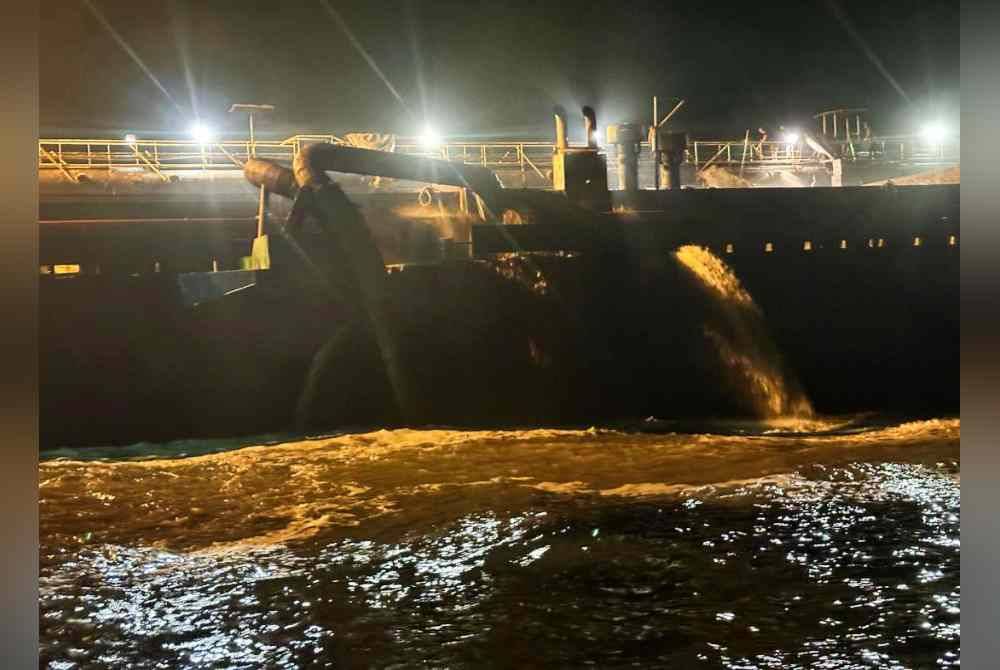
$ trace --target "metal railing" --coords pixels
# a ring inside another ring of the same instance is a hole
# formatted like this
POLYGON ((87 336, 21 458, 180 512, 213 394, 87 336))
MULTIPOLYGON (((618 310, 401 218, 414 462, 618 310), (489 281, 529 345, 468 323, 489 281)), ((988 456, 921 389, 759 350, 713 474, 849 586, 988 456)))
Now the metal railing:
MULTIPOLYGON (((168 181, 172 173, 241 169, 251 155, 290 163, 302 147, 315 142, 346 144, 340 137, 333 135, 296 135, 280 141, 256 141, 252 147, 249 140, 208 142, 189 140, 147 140, 41 139, 38 144, 38 169, 44 171, 56 171, 70 181, 77 181, 76 173, 91 171, 144 171, 168 181)), ((537 175, 548 184, 554 146, 550 142, 528 141, 500 142, 450 142, 429 148, 406 138, 397 141, 395 149, 399 153, 428 156, 501 170, 537 175)), ((750 169, 779 166, 819 165, 829 160, 803 144, 778 141, 750 141, 742 140, 696 140, 688 143, 687 160, 701 170, 712 164, 730 167, 738 165, 750 169)), ((928 144, 912 137, 886 137, 860 142, 845 142, 837 147, 841 158, 848 160, 866 160, 945 162, 958 160, 958 144, 928 144)), ((641 143, 642 155, 648 155, 649 144, 641 143)), ((608 153, 614 155, 615 147, 608 147, 608 153)))
MULTIPOLYGON (((72 171, 97 170, 131 170, 138 169, 152 172, 165 181, 169 179, 166 172, 231 169, 240 169, 251 154, 250 141, 202 143, 191 141, 150 140, 131 142, 119 140, 41 139, 39 145, 39 170, 57 170, 73 181, 72 171)), ((256 141, 256 156, 290 161, 294 156, 292 148, 280 142, 266 142, 256 141)))
MULTIPOLYGON (((509 169, 516 169, 522 172, 533 171, 544 179, 548 179, 541 168, 551 166, 554 146, 551 142, 533 141, 495 142, 451 142, 429 147, 411 139, 402 139, 395 144, 395 151, 402 154, 424 156, 490 168, 509 169)), ((348 144, 336 135, 296 135, 285 140, 280 144, 292 147, 294 156, 304 145, 315 142, 323 142, 337 144, 348 144)))
MULTIPOLYGON (((828 163, 830 158, 815 151, 803 142, 729 140, 725 141, 699 141, 689 142, 689 161, 700 170, 711 164, 729 167, 740 166, 750 169, 781 166, 790 167, 828 163)), ((863 160, 925 162, 930 163, 953 162, 959 159, 959 146, 957 142, 940 144, 931 143, 909 136, 902 136, 838 142, 831 147, 835 157, 848 161, 863 160)))
POLYGON ((791 143, 776 141, 768 141, 724 140, 722 141, 696 141, 689 143, 689 159, 698 169, 703 169, 710 164, 730 165, 735 164, 742 164, 751 166, 762 163, 787 165, 820 160, 811 150, 799 143, 791 143))
POLYGON ((956 162, 960 160, 960 142, 956 140, 940 143, 935 143, 910 136, 887 136, 865 141, 845 143, 845 156, 881 160, 887 160, 939 162, 956 162))
MULTIPOLYGON (((347 144, 336 135, 296 135, 281 141, 255 141, 252 153, 250 141, 229 141, 207 142, 176 140, 139 140, 43 139, 38 142, 39 170, 57 170, 69 180, 76 181, 73 172, 95 170, 141 170, 151 172, 167 182, 170 172, 181 172, 240 169, 251 155, 288 162, 306 145, 317 142, 347 144)), ((396 152, 412 155, 421 155, 497 169, 515 169, 525 172, 530 171, 547 180, 544 169, 551 165, 553 144, 545 142, 452 142, 429 148, 414 141, 404 140, 396 143, 396 152)))

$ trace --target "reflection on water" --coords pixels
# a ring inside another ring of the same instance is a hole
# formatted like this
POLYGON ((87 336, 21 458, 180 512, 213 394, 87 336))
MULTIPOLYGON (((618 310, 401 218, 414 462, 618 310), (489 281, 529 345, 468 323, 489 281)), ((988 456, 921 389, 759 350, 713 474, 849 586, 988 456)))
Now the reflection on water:
POLYGON ((43 665, 50 667, 410 667, 422 661, 433 667, 551 667, 900 668, 959 665, 959 421, 944 420, 865 428, 849 421, 815 421, 813 434, 802 424, 734 428, 699 434, 555 430, 505 431, 397 430, 180 456, 161 449, 142 458, 107 460, 52 459, 41 464, 41 632, 43 665))

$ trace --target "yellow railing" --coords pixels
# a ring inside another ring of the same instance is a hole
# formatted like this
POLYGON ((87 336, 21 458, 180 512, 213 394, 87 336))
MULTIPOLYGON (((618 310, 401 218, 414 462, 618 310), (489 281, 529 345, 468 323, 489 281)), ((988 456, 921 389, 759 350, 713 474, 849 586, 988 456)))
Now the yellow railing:
MULTIPOLYGON (((188 140, 152 140, 40 139, 38 145, 38 169, 57 172, 73 182, 84 171, 138 170, 152 173, 167 182, 171 173, 240 169, 251 155, 290 163, 303 146, 316 142, 345 144, 340 137, 333 135, 296 135, 280 141, 257 141, 251 146, 250 140, 207 142, 188 140)), ((553 146, 550 142, 527 141, 501 142, 451 142, 428 148, 411 139, 402 138, 396 142, 396 151, 403 154, 428 156, 505 171, 518 171, 523 174, 535 174, 547 183, 550 179, 547 172, 552 163, 553 146)), ((802 143, 793 144, 777 141, 754 142, 741 140, 698 140, 689 142, 687 161, 701 169, 710 164, 733 166, 797 165, 819 163, 825 160, 802 143)), ((863 157, 880 160, 958 160, 958 145, 932 146, 910 137, 876 139, 869 142, 847 143, 841 147, 842 157, 848 160, 863 157)), ((648 144, 642 143, 642 156, 648 156, 648 144)), ((615 147, 607 147, 608 153, 614 155, 615 147)))
MULTIPOLYGON (((151 172, 166 181, 169 173, 199 171, 240 169, 251 155, 287 162, 291 161, 303 146, 316 142, 343 144, 343 140, 335 135, 298 135, 279 141, 256 141, 252 148, 249 140, 208 142, 177 140, 138 140, 134 142, 123 140, 66 139, 41 139, 38 144, 39 170, 57 170, 70 180, 75 180, 74 172, 97 170, 141 170, 151 172)), ((511 142, 447 143, 429 149, 414 141, 403 140, 396 143, 396 152, 412 155, 423 155, 492 168, 532 171, 545 178, 543 168, 551 164, 552 144, 545 142, 511 142)))
MULTIPOLYGON (((700 169, 709 164, 732 166, 739 165, 754 167, 773 165, 790 166, 821 163, 830 159, 810 148, 805 142, 790 143, 781 141, 757 141, 745 140, 695 141, 688 144, 689 160, 700 169)), ((893 161, 957 161, 959 157, 959 146, 957 142, 931 144, 911 135, 867 140, 847 140, 836 143, 837 157, 847 160, 867 159, 893 161)))
MULTIPOLYGON (((39 169, 55 169, 72 178, 72 171, 97 170, 125 170, 136 169, 147 170, 167 181, 166 172, 229 169, 241 169, 251 152, 250 141, 201 143, 193 141, 139 140, 133 143, 122 140, 42 139, 39 143, 39 169)), ((291 148, 279 142, 256 141, 256 156, 290 161, 294 156, 291 148)))

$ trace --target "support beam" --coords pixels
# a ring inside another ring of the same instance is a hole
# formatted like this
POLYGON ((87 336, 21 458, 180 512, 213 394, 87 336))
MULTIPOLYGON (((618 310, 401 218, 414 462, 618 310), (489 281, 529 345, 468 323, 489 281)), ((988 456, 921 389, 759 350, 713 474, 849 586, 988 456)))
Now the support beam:
POLYGON ((165 182, 169 182, 169 178, 164 175, 145 155, 140 152, 136 144, 130 144, 133 154, 159 177, 165 182))
POLYGON ((676 105, 657 125, 658 128, 664 125, 684 104, 687 101, 683 99, 676 105))
MULTIPOLYGON (((245 168, 245 162, 240 161, 226 150, 224 146, 221 143, 216 145, 224 155, 226 155, 235 165, 241 169, 245 168)), ((249 152, 253 157, 254 151, 252 143, 249 148, 249 152)))
POLYGON ((39 152, 56 166, 63 175, 71 182, 75 182, 76 180, 68 170, 66 167, 65 163, 54 154, 43 147, 39 144, 39 152))
POLYGON ((723 143, 717 152, 698 170, 702 171, 706 169, 726 150, 730 143, 723 143))

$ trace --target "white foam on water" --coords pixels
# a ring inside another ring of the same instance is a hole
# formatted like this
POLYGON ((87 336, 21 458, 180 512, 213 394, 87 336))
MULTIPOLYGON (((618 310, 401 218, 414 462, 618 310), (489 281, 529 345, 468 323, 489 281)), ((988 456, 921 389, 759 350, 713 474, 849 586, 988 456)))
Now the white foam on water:
POLYGON ((836 467, 867 459, 957 458, 960 428, 959 419, 930 420, 837 434, 822 431, 841 420, 817 420, 818 433, 786 431, 779 434, 725 435, 701 434, 640 434, 612 431, 566 430, 457 431, 449 430, 388 430, 241 449, 186 458, 91 462, 60 460, 40 463, 42 532, 91 538, 95 542, 138 544, 185 551, 230 551, 302 541, 323 533, 342 533, 375 525, 420 527, 458 517, 503 495, 511 505, 528 505, 526 495, 629 497, 702 495, 744 487, 776 484, 803 468, 836 467))

